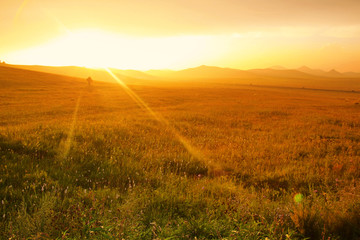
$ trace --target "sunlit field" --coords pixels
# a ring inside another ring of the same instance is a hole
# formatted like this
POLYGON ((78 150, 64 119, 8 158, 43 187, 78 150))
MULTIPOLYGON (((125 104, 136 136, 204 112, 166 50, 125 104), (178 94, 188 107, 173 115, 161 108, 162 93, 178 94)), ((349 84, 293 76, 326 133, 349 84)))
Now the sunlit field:
POLYGON ((128 86, 133 91, 130 95, 119 84, 94 81, 91 87, 82 79, 0 67, 0 235, 2 239, 303 239, 360 239, 360 93, 348 91, 325 91, 295 88, 261 87, 234 83, 199 83, 187 81, 183 83, 163 84, 151 82, 128 86))

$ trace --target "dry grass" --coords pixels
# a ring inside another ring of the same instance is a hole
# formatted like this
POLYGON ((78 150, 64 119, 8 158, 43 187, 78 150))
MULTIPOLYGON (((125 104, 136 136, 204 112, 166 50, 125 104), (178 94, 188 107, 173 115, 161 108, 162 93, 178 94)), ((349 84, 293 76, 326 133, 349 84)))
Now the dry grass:
POLYGON ((4 238, 69 238, 74 239, 87 238, 164 239, 168 238, 203 239, 295 239, 309 237, 313 239, 358 239, 360 224, 360 120, 359 94, 348 92, 333 92, 218 84, 153 85, 129 86, 158 115, 167 121, 159 121, 134 102, 120 86, 98 82, 91 88, 87 88, 85 80, 19 71, 11 73, 13 80, 6 81, 2 78, 3 87, 0 92, 0 177, 1 215, 0 230, 4 238), (304 195, 303 201, 297 203, 292 199, 298 192, 304 195))

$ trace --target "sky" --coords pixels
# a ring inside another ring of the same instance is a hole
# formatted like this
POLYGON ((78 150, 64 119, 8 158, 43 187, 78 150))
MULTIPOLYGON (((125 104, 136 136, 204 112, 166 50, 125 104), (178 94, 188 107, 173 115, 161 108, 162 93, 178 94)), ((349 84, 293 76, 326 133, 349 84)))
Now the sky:
POLYGON ((335 69, 339 71, 360 71, 360 0, 193 0, 63 0, 59 1, 39 0, 0 0, 0 60, 15 64, 33 64, 63 66, 70 65, 93 67, 113 67, 123 69, 180 69, 202 65, 208 65, 244 69, 263 68, 280 65, 287 68, 296 68, 306 65, 312 68, 328 70, 335 69))

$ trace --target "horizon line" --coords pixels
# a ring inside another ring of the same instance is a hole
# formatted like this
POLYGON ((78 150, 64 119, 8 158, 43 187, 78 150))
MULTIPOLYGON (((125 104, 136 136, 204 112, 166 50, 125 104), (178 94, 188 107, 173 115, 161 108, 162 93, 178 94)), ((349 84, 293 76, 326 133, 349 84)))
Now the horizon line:
POLYGON ((126 71, 126 70, 130 70, 143 72, 154 71, 173 71, 175 72, 190 69, 194 69, 202 67, 208 67, 224 69, 228 69, 245 71, 258 70, 276 70, 280 71, 293 70, 303 72, 299 69, 303 68, 307 68, 310 70, 319 71, 323 71, 324 73, 328 73, 333 71, 337 72, 341 74, 348 73, 360 73, 360 72, 351 70, 352 71, 347 71, 343 72, 336 69, 337 68, 332 68, 329 70, 325 70, 321 68, 313 68, 306 65, 302 65, 296 68, 291 68, 285 67, 281 65, 273 65, 268 67, 262 68, 261 67, 257 68, 251 68, 247 69, 231 67, 227 67, 214 65, 208 65, 204 64, 190 67, 177 69, 163 68, 158 69, 154 68, 143 70, 145 69, 127 68, 125 69, 117 67, 108 66, 102 67, 96 67, 76 65, 53 65, 31 64, 19 64, 9 63, 0 59, 0 65, 21 66, 29 66, 52 67, 75 67, 91 69, 98 70, 102 69, 107 68, 126 71))

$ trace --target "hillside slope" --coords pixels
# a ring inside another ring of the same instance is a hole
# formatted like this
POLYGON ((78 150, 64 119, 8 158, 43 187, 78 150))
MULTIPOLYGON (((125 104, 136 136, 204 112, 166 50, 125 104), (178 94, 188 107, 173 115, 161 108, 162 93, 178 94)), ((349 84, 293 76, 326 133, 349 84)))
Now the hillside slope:
POLYGON ((86 83, 85 81, 79 78, 61 75, 49 73, 28 70, 15 68, 6 66, 0 66, 0 87, 4 88, 9 87, 27 87, 31 86, 35 87, 42 86, 49 86, 64 85, 68 84, 77 85, 81 84, 82 85, 86 83))
MULTIPOLYGON (((59 67, 51 66, 29 65, 3 65, 9 67, 34 71, 50 73, 54 74, 63 75, 85 79, 89 77, 96 81, 109 82, 114 83, 115 81, 111 75, 104 69, 95 69, 83 67, 73 66, 63 66, 59 67)), ((114 74, 122 80, 131 83, 135 83, 144 80, 154 79, 154 77, 140 71, 132 70, 128 70, 110 69, 114 74)))

